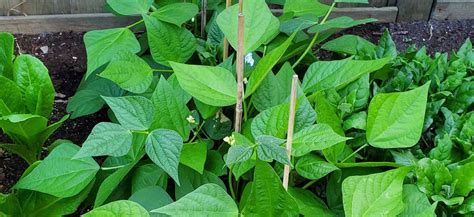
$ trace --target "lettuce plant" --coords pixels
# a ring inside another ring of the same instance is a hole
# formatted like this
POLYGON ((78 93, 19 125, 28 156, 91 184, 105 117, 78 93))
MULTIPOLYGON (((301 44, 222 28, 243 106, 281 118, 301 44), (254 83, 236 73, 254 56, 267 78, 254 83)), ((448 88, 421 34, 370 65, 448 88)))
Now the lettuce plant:
POLYGON ((43 146, 48 138, 55 130, 59 128, 68 117, 67 115, 57 122, 49 125, 48 120, 53 108, 55 91, 47 69, 40 60, 32 56, 24 54, 15 57, 13 53, 14 40, 13 35, 6 33, 0 33, 0 37, 1 45, 0 50, 3 55, 0 61, 0 83, 3 88, 0 94, 0 127, 7 136, 12 140, 13 144, 0 144, 0 148, 4 149, 13 153, 17 154, 31 164, 40 159, 43 146))

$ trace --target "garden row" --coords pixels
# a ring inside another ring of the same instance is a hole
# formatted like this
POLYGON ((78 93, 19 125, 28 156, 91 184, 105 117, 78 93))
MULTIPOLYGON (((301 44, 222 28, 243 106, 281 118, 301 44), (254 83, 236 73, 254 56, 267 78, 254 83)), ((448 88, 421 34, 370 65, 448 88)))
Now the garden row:
POLYGON ((195 3, 107 0, 111 9, 122 16, 141 14, 142 19, 129 26, 88 32, 83 36, 87 53, 87 71, 76 93, 69 101, 67 109, 70 114, 54 123, 49 120, 53 107, 55 91, 47 69, 39 59, 26 54, 14 55, 14 37, 7 33, 0 33, 0 87, 0 126, 11 142, 0 147, 25 159, 30 165, 9 194, 0 194, 0 216, 61 216, 75 213, 81 207, 90 208, 84 216, 163 216, 299 216, 432 216, 471 215, 474 203, 474 159, 473 155, 474 115, 472 111, 474 99, 474 52, 469 38, 456 52, 429 55, 426 48, 398 51, 388 30, 376 44, 350 34, 327 40, 341 29, 373 22, 374 19, 354 20, 348 17, 329 18, 337 3, 364 3, 360 0, 337 0, 330 5, 312 1, 286 0, 282 15, 275 18, 264 0, 257 0, 227 7, 224 1, 209 2, 205 39, 201 36, 200 27, 196 19, 199 9, 195 3), (46 145, 49 136, 66 121, 96 113, 105 108, 110 121, 98 123, 82 145, 59 139, 46 145), (329 61, 319 60, 311 48, 315 46, 333 55, 329 61), (302 82, 292 83, 296 74, 302 82), (290 153, 284 144, 291 144, 290 153))

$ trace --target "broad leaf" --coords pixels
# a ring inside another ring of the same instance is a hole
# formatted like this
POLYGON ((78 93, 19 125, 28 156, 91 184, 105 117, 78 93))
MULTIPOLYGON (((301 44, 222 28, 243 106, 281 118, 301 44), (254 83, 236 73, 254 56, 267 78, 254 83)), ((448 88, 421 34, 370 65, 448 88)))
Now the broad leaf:
POLYGON ((367 132, 366 137, 370 145, 380 148, 404 148, 413 146, 419 141, 423 127, 429 84, 410 91, 400 93, 378 94, 372 100, 369 106, 367 124, 367 132))
POLYGON ((226 187, 223 181, 217 176, 211 172, 205 171, 201 174, 190 168, 180 164, 179 169, 180 184, 179 186, 175 183, 174 188, 175 186, 175 199, 179 199, 187 195, 195 190, 201 186, 205 184, 211 183, 215 184, 219 186, 223 189, 227 188, 226 187))
POLYGON ((325 161, 318 156, 312 154, 308 154, 299 159, 296 165, 296 170, 298 174, 308 179, 315 180, 319 179, 338 169, 337 167, 332 164, 325 161))
POLYGON ((171 130, 162 129, 158 129, 151 132, 146 140, 146 144, 145 148, 147 153, 151 160, 165 171, 179 184, 178 168, 181 151, 183 147, 183 141, 180 135, 176 132, 171 130))
POLYGON ((103 65, 107 63, 115 57, 122 51, 128 51, 134 53, 140 52, 140 45, 138 41, 132 31, 127 28, 116 28, 114 29, 98 30, 87 32, 84 36, 84 42, 86 47, 87 55, 87 72, 85 78, 89 76, 98 68, 103 65))
POLYGON ((215 184, 205 184, 194 191, 181 198, 175 202, 160 208, 150 211, 153 213, 159 213, 166 214, 172 216, 193 216, 197 215, 202 216, 210 216, 220 217, 222 216, 237 217, 239 212, 237 206, 231 197, 227 193, 226 191, 219 186, 215 184))
POLYGON ((304 216, 312 216, 331 217, 335 215, 330 211, 325 203, 319 198, 310 191, 299 188, 290 187, 288 190, 289 194, 293 197, 294 197, 298 205, 299 210, 299 214, 303 215, 304 216))
POLYGON ((18 99, 22 99, 22 93, 20 88, 14 82, 7 78, 3 76, 0 76, 0 86, 2 87, 2 91, 0 91, 0 116, 4 116, 9 115, 12 113, 20 113, 24 110, 24 106, 23 101, 18 99))
POLYGON ((146 15, 142 15, 145 21, 150 50, 154 60, 159 63, 168 66, 170 61, 184 63, 192 56, 197 46, 196 40, 191 32, 187 29, 178 27, 175 25, 163 22, 154 17, 146 15))
POLYGON ((298 215, 298 206, 294 198, 284 189, 279 177, 268 163, 262 161, 258 161, 255 169, 253 182, 250 194, 245 202, 245 206, 241 213, 245 216, 294 216, 298 215))
POLYGON ((292 16, 298 16, 307 15, 309 14, 317 16, 321 16, 325 15, 328 11, 330 7, 328 5, 322 4, 318 1, 310 0, 286 0, 284 6, 284 12, 285 14, 290 13, 294 15, 292 16))
POLYGON ((456 167, 452 172, 453 180, 457 180, 456 189, 455 188, 455 193, 459 195, 466 196, 474 189, 474 162, 472 162, 456 167))
POLYGON ((132 143, 133 136, 131 132, 125 128, 118 124, 105 122, 101 122, 94 127, 91 133, 83 144, 81 150, 76 154, 74 158, 80 158, 90 156, 102 156, 104 155, 117 157, 126 155, 129 151, 131 147, 132 143))
POLYGON ((255 138, 262 135, 268 135, 273 136, 279 138, 284 138, 288 127, 289 103, 284 103, 266 110, 257 115, 253 120, 251 126, 252 134, 255 138))
POLYGON ((180 163, 181 163, 195 170, 201 174, 203 173, 206 160, 207 152, 207 143, 203 141, 198 142, 186 144, 183 147, 180 158, 180 163))
POLYGON ((18 182, 14 187, 18 189, 27 189, 37 191, 58 197, 63 198, 71 197, 76 195, 84 189, 94 178, 96 173, 99 169, 99 167, 95 161, 90 157, 78 159, 72 159, 79 149, 76 145, 70 144, 64 144, 54 149, 30 174, 29 174, 18 182), (59 184, 60 188, 57 187, 59 184))
POLYGON ((252 156, 254 152, 254 148, 250 146, 238 145, 234 145, 236 146, 231 146, 228 151, 227 155, 225 159, 227 166, 230 166, 237 163, 244 162, 250 159, 252 156))
MULTIPOLYGON (((278 34, 280 24, 277 18, 271 12, 264 0, 255 0, 250 4, 248 3, 243 5, 243 14, 245 18, 244 27, 244 54, 250 53, 255 50, 261 45, 265 43, 278 34)), ((238 16, 239 6, 236 4, 221 12, 217 18, 217 23, 227 38, 234 49, 237 49, 238 29, 238 16)))
POLYGON ((103 98, 114 113, 119 123, 124 127, 130 130, 145 130, 149 129, 153 119, 154 107, 151 101, 144 97, 140 96, 127 96, 123 97, 103 97, 103 98))
POLYGON ((341 136, 333 130, 329 125, 325 124, 318 124, 305 128, 294 135, 292 153, 293 156, 302 156, 313 151, 326 149, 337 144, 345 141, 351 139, 347 137, 341 136))
POLYGON ((130 15, 143 14, 147 13, 152 5, 153 1, 154 0, 107 0, 107 4, 115 11, 120 14, 125 15, 130 15))
POLYGON ((290 158, 289 160, 288 155, 285 147, 281 146, 285 141, 285 140, 277 138, 271 136, 261 135, 263 136, 259 136, 256 138, 257 144, 257 155, 258 159, 269 162, 275 160, 283 164, 290 165, 291 165, 290 158))
POLYGON ((166 5, 162 7, 160 7, 151 15, 161 20, 162 21, 166 22, 180 26, 187 21, 191 19, 197 14, 199 9, 196 5, 197 4, 183 2, 185 3, 175 3, 166 5))
POLYGON ((321 48, 325 50, 326 50, 339 53, 352 55, 356 55, 360 54, 362 56, 365 54, 369 54, 375 50, 376 46, 372 43, 358 36, 352 35, 345 35, 325 43, 321 48))
POLYGON ((159 186, 163 188, 167 187, 168 180, 168 176, 165 171, 164 171, 159 167, 155 164, 145 164, 135 169, 133 174, 131 184, 132 182, 132 193, 134 193, 148 187, 155 186, 159 186))
POLYGON ((220 67, 215 67, 195 65, 189 65, 171 62, 171 66, 175 72, 180 85, 184 90, 203 103, 214 106, 220 106, 220 107, 232 105, 236 103, 236 99, 237 85, 232 73, 225 69, 220 67))
POLYGON ((187 141, 190 133, 190 123, 186 119, 191 113, 187 107, 185 102, 180 100, 172 86, 168 82, 164 77, 161 77, 159 82, 153 94, 151 99, 155 107, 153 122, 151 127, 152 129, 163 128, 167 129, 174 130, 179 133, 184 140, 187 141))
POLYGON ((164 206, 172 203, 173 201, 171 197, 168 194, 162 187, 156 186, 150 186, 134 193, 128 200, 133 201, 139 204, 148 211, 152 211, 153 210, 164 206))
POLYGON ((313 27, 308 30, 308 32, 313 33, 321 32, 326 31, 332 29, 343 29, 348 28, 359 25, 377 21, 377 20, 373 18, 369 18, 360 20, 353 20, 353 18, 345 16, 341 16, 336 18, 328 20, 324 24, 320 24, 313 27))
POLYGON ((0 75, 2 75, 7 78, 12 79, 13 79, 12 72, 13 63, 12 61, 14 57, 14 37, 11 33, 1 32, 0 35, 0 75))
POLYGON ((431 205, 426 195, 418 190, 417 186, 412 184, 405 184, 403 187, 403 201, 406 205, 404 211, 398 217, 429 217, 435 216, 436 203, 431 205))
POLYGON ((126 200, 118 200, 97 208, 96 208, 89 212, 83 215, 85 217, 118 217, 116 216, 123 217, 127 216, 142 217, 148 217, 150 216, 146 209, 141 206, 137 203, 132 201, 126 200))
POLYGON ((344 208, 346 216, 395 216, 399 214, 403 211, 404 207, 402 196, 402 186, 405 175, 409 172, 409 168, 399 168, 401 169, 391 170, 386 172, 363 176, 350 176, 343 181, 342 187, 344 208))

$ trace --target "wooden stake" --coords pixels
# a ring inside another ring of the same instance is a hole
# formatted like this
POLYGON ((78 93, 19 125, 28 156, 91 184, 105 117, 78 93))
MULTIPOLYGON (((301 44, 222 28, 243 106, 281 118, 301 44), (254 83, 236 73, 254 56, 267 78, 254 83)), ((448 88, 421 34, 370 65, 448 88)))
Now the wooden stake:
MULTIPOLYGON (((297 75, 293 75, 292 84, 289 115, 288 125, 287 138, 287 142, 286 147, 288 158, 291 162, 292 143, 293 137, 294 127, 296 108, 297 89, 298 81, 298 77, 297 75)), ((284 168, 283 185, 286 191, 287 190, 288 190, 290 167, 289 165, 285 165, 284 168)))
POLYGON ((235 115, 235 123, 234 127, 236 132, 240 132, 241 128, 243 108, 242 106, 243 102, 244 86, 243 82, 244 70, 244 27, 243 0, 239 0, 238 28, 237 56, 236 63, 237 87, 237 99, 235 115))
POLYGON ((205 39, 205 28, 207 24, 207 0, 200 0, 202 1, 201 10, 201 38, 205 39))
MULTIPOLYGON (((229 54, 229 42, 225 36, 224 38, 224 42, 223 59, 226 60, 228 58, 229 54)), ((226 8, 230 7, 232 2, 232 0, 226 0, 226 8)))

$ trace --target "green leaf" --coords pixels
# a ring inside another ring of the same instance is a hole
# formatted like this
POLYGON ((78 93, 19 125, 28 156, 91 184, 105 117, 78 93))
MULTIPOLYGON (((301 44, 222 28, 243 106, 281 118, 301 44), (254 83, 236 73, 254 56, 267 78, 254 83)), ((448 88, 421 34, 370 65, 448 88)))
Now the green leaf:
POLYGON ((397 216, 402 217, 425 217, 423 216, 429 217, 436 216, 435 211, 437 203, 431 205, 426 195, 418 190, 417 186, 412 184, 404 184, 403 187, 403 201, 406 205, 404 211, 397 216))
POLYGON ((114 28, 116 29, 96 30, 88 32, 84 35, 84 42, 86 47, 87 55, 87 72, 85 78, 89 77, 93 72, 101 66, 107 63, 118 55, 121 51, 128 51, 134 53, 140 52, 140 45, 138 41, 132 31, 127 28, 114 28))
POLYGON ((144 93, 149 87, 152 82, 153 78, 153 71, 150 67, 145 61, 129 51, 126 51, 119 54, 116 60, 112 60, 105 69, 99 76, 108 79, 112 81, 122 88, 128 91, 135 93, 144 93))
POLYGON ((473 213, 474 211, 474 196, 469 196, 471 197, 468 197, 458 209, 458 213, 462 214, 466 214, 473 213))
POLYGON ((100 185, 99 189, 97 190, 97 194, 94 203, 94 208, 96 208, 102 205, 110 196, 113 192, 127 175, 134 167, 137 164, 138 160, 137 160, 133 162, 126 165, 125 165, 114 172, 103 181, 100 185))
POLYGON ((233 216, 237 217, 239 212, 237 206, 233 200, 226 192, 226 191, 219 186, 215 184, 205 184, 189 194, 181 198, 177 201, 173 203, 157 209, 150 212, 155 213, 160 213, 169 215, 174 216, 192 216, 196 215, 205 216, 213 216, 217 217, 224 216, 233 216))
POLYGON ((446 103, 447 108, 456 113, 460 113, 470 110, 468 109, 474 102, 474 81, 470 81, 472 82, 463 82, 456 90, 453 97, 448 98, 448 100, 446 103))
POLYGON ((317 16, 321 16, 325 15, 328 11, 330 7, 324 4, 322 4, 318 1, 310 0, 286 0, 284 6, 284 12, 285 14, 292 13, 294 17, 295 16, 300 16, 309 14, 317 16))
POLYGON ((298 132, 294 135, 292 153, 293 156, 302 156, 313 151, 326 149, 339 143, 349 140, 350 138, 342 136, 335 132, 329 125, 325 124, 318 124, 305 128, 298 132))
POLYGON ((103 98, 114 113, 119 123, 124 127, 130 130, 145 130, 149 129, 153 119, 154 111, 154 107, 151 101, 145 97, 139 96, 126 96, 124 97, 103 97, 103 98))
POLYGON ((359 25, 374 22, 378 21, 376 20, 378 19, 370 18, 359 20, 354 20, 353 18, 345 16, 341 16, 336 18, 328 20, 323 24, 320 24, 315 26, 308 29, 308 32, 313 33, 317 33, 326 31, 332 29, 344 29, 359 25))
POLYGON ((196 4, 190 3, 172 3, 174 4, 169 4, 159 8, 151 15, 162 21, 174 24, 179 27, 180 26, 187 21, 191 19, 197 14, 199 9, 196 4))
POLYGON ((356 129, 365 130, 366 128, 367 123, 366 122, 367 118, 367 114, 364 110, 363 112, 355 113, 345 120, 343 126, 344 130, 348 130, 353 128, 356 129))
POLYGON ((13 61, 12 63, 14 56, 14 37, 11 33, 1 32, 0 33, 0 75, 2 75, 7 78, 11 79, 13 78, 12 73, 13 61))
POLYGON ((83 144, 81 150, 76 154, 74 158, 79 158, 91 156, 105 156, 103 155, 119 157, 126 155, 129 151, 131 147, 132 143, 133 136, 131 132, 125 128, 118 124, 113 123, 101 122, 94 127, 91 133, 83 144))
MULTIPOLYGON (((275 160, 283 164, 290 165, 291 165, 291 163, 288 157, 286 149, 284 147, 280 146, 284 141, 283 139, 280 144, 276 143, 260 142, 259 143, 257 147, 257 155, 258 159, 269 162, 275 160)), ((256 139, 258 139, 266 136, 260 136, 256 139)), ((267 136, 270 137, 272 136, 267 136)))
POLYGON ((148 211, 151 211, 169 204, 173 203, 173 200, 163 188, 158 186, 149 186, 134 193, 128 200, 133 201, 139 204, 143 207, 148 211))
POLYGON ((146 15, 142 15, 146 25, 150 50, 154 60, 159 63, 164 65, 169 66, 169 61, 184 63, 192 56, 197 47, 197 42, 193 34, 189 30, 175 26, 175 25, 163 22, 154 17, 146 15))
POLYGON ((195 65, 189 65, 171 62, 171 65, 176 75, 180 85, 184 90, 197 99, 202 102, 209 105, 222 107, 232 105, 236 103, 236 95, 237 85, 232 73, 225 69, 220 67, 215 67, 195 65))
POLYGON ((191 113, 187 107, 185 102, 181 101, 175 92, 173 88, 164 77, 161 77, 159 82, 153 94, 151 99, 155 107, 154 117, 151 129, 163 128, 166 129, 174 130, 179 133, 184 141, 188 140, 190 132, 190 123, 186 119, 191 113))
POLYGON ((421 87, 407 92, 398 93, 380 94, 376 95, 372 100, 369 106, 367 124, 367 132, 366 136, 369 143, 371 145, 378 148, 403 148, 410 147, 416 144, 419 140, 422 132, 426 107, 427 98, 429 83, 421 87))
POLYGON ((148 12, 153 3, 153 0, 107 0, 107 4, 116 12, 122 15, 129 15, 144 14, 148 12))
MULTIPOLYGON (((274 37, 279 31, 280 24, 277 18, 271 12, 264 0, 255 0, 250 4, 244 4, 243 9, 243 14, 245 18, 244 27, 244 54, 247 54, 253 51, 274 37)), ((227 38, 234 49, 237 49, 238 29, 238 16, 239 6, 237 4, 228 8, 219 14, 216 21, 218 25, 227 38)))
POLYGON ((227 173, 227 168, 225 168, 225 161, 224 161, 222 156, 218 151, 214 150, 210 150, 207 154, 207 159, 205 165, 205 169, 210 172, 218 176, 226 175, 227 173))
POLYGON ((238 145, 234 145, 236 146, 231 146, 228 151, 225 161, 227 166, 230 166, 234 164, 244 162, 250 159, 252 156, 254 152, 254 148, 250 146, 238 145))
POLYGON ((348 59, 329 61, 319 61, 312 64, 309 68, 305 75, 302 86, 306 93, 329 89, 332 88, 340 89, 363 76, 381 68, 390 61, 388 58, 373 60, 353 60, 349 57, 348 59))
POLYGON ((291 196, 294 197, 298 205, 299 210, 299 214, 303 215, 304 216, 312 216, 331 217, 335 215, 328 209, 328 208, 324 202, 310 191, 299 188, 289 187, 288 191, 291 196))
POLYGON ((147 153, 151 160, 165 171, 179 184, 178 168, 180 156, 183 146, 183 141, 180 135, 176 132, 171 130, 163 129, 158 129, 151 132, 146 140, 146 144, 145 148, 147 153))
POLYGON ((287 61, 281 68, 276 76, 271 72, 267 74, 266 78, 265 78, 252 96, 252 101, 256 109, 261 112, 271 107, 276 106, 285 102, 290 94, 292 88, 286 84, 291 83, 292 77, 295 73, 287 61))
POLYGON ((40 192, 63 198, 71 197, 76 195, 84 189, 94 178, 99 168, 96 162, 91 158, 72 159, 79 149, 76 145, 70 144, 64 144, 54 149, 30 174, 29 174, 18 182, 14 187, 18 189, 26 189, 40 192), (59 188, 56 186, 62 186, 59 188))
POLYGON ((0 76, 0 85, 3 89, 0 93, 0 116, 4 116, 9 115, 12 113, 22 113, 23 110, 24 112, 24 106, 23 101, 18 99, 22 99, 22 94, 21 90, 14 82, 7 78, 3 76, 0 76), (2 103, 5 107, 1 106, 2 103))
POLYGON ((394 59, 396 58, 398 54, 395 42, 393 40, 391 37, 390 33, 387 28, 384 32, 383 36, 380 38, 379 43, 376 48, 376 53, 378 58, 389 57, 392 59, 394 59))
POLYGON ((295 35, 296 35, 294 32, 286 41, 263 57, 257 64, 255 69, 252 73, 246 88, 245 95, 247 97, 254 93, 263 81, 267 76, 269 72, 271 72, 272 68, 275 66, 291 44, 295 35))
POLYGON ((405 175, 409 172, 409 168, 405 167, 394 170, 391 170, 386 172, 363 176, 352 176, 345 179, 342 184, 343 200, 344 208, 346 216, 395 216, 403 212, 404 206, 402 199, 402 186, 405 175))
POLYGON ((339 169, 339 168, 330 163, 327 162, 318 156, 313 154, 309 154, 304 156, 299 159, 296 165, 296 170, 298 174, 308 179, 315 180, 319 179, 326 176, 327 175, 332 172, 339 169))
POLYGON ((13 67, 13 76, 14 80, 24 95, 23 99, 27 109, 32 114, 36 114, 48 118, 52 112, 54 100, 55 92, 52 82, 49 76, 48 70, 40 60, 35 57, 28 55, 20 55, 15 60, 13 67))
POLYGON ((358 36, 352 35, 344 35, 335 39, 325 43, 321 48, 325 50, 344 54, 355 55, 362 54, 362 55, 366 54, 370 54, 371 52, 375 50, 376 46, 372 43, 358 36))
POLYGON ((100 207, 96 208, 93 210, 83 215, 85 217, 124 217, 128 216, 141 217, 148 217, 150 216, 147 211, 146 209, 145 209, 137 203, 132 201, 124 200, 118 200, 120 201, 115 201, 100 207))
POLYGON ((202 141, 200 141, 196 143, 185 144, 182 149, 180 159, 180 163, 189 167, 195 170, 201 174, 203 173, 207 155, 207 146, 206 142, 202 141))
POLYGON ((464 196, 468 196, 470 192, 474 189, 474 162, 470 162, 461 166, 457 166, 456 168, 452 170, 452 174, 453 180, 457 180, 457 182, 455 192, 458 195, 464 196))
POLYGON ((165 171, 164 171, 159 167, 155 164, 145 164, 135 169, 134 174, 133 173, 131 184, 132 182, 132 193, 134 193, 151 186, 159 186, 166 189, 168 181, 168 177, 165 171))
POLYGON ((442 189, 443 185, 450 185, 452 181, 452 176, 449 170, 445 167, 443 163, 437 160, 432 160, 428 158, 425 158, 418 161, 417 163, 415 172, 417 180, 416 184, 421 191, 429 196, 439 193, 442 189))
POLYGON ((254 174, 254 179, 250 194, 245 202, 245 206, 242 211, 242 215, 247 216, 298 216, 298 206, 294 198, 284 189, 279 177, 268 163, 261 161, 257 161, 257 162, 254 174))
POLYGON ((446 134, 438 134, 435 139, 435 142, 436 146, 432 149, 430 150, 429 155, 431 159, 435 159, 446 163, 451 163, 452 159, 451 160, 454 143, 451 140, 450 136, 449 135, 445 133, 446 134))
POLYGON ((184 165, 180 165, 179 170, 179 175, 181 184, 179 187, 175 182, 175 199, 179 199, 195 190, 201 186, 205 184, 211 183, 215 184, 219 186, 223 189, 227 188, 226 187, 223 181, 217 176, 211 172, 205 171, 201 174, 190 168, 184 165))
POLYGON ((266 110, 257 115, 253 120, 251 126, 252 134, 255 138, 262 135, 268 135, 273 136, 279 138, 284 138, 288 127, 289 103, 284 103, 266 110))

